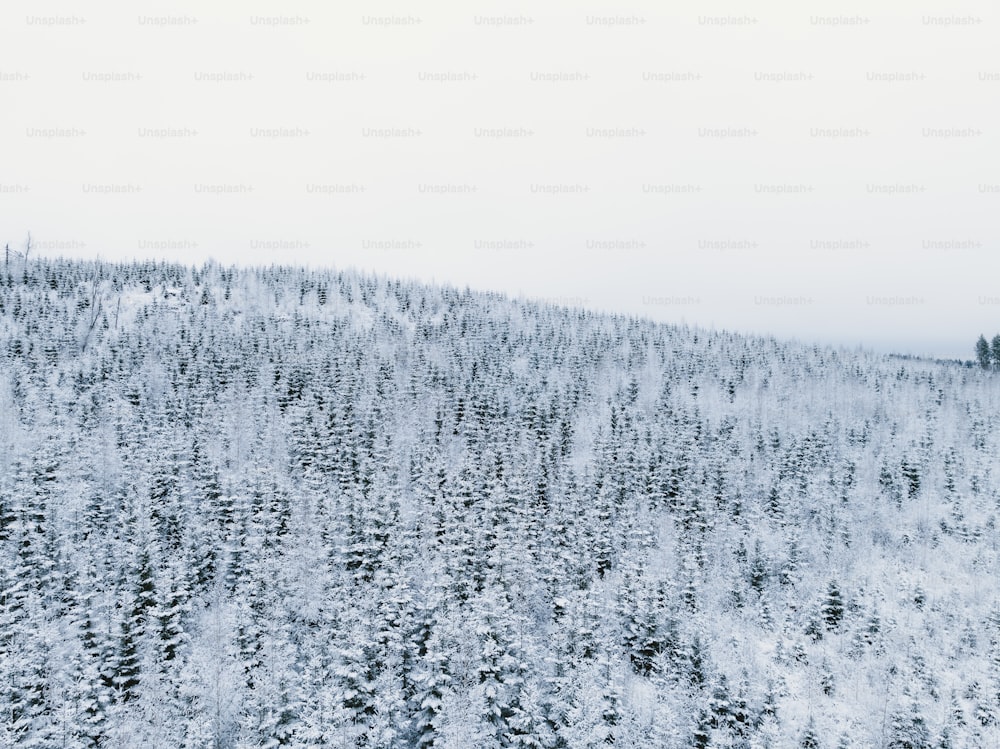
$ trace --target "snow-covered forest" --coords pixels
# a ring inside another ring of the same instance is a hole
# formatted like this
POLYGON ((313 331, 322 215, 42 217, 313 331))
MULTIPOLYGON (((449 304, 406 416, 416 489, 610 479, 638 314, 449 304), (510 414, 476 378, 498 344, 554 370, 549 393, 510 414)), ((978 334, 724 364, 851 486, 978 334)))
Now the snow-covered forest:
POLYGON ((455 749, 629 747, 997 747, 1000 743, 1000 606, 996 523, 1000 504, 1000 375, 974 368, 684 328, 364 275, 285 267, 250 269, 42 260, 10 260, 0 279, 0 745, 26 747, 326 747, 455 749))

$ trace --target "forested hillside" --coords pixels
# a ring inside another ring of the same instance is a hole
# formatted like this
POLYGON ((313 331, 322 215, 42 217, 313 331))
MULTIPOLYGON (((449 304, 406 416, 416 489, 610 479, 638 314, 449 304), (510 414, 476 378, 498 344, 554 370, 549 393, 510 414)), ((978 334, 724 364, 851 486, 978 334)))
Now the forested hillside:
POLYGON ((0 269, 0 745, 26 747, 314 747, 494 749, 498 747, 995 747, 1000 745, 1000 606, 996 520, 1000 503, 1000 375, 977 368, 908 361, 517 302, 506 297, 326 271, 31 260, 0 269))

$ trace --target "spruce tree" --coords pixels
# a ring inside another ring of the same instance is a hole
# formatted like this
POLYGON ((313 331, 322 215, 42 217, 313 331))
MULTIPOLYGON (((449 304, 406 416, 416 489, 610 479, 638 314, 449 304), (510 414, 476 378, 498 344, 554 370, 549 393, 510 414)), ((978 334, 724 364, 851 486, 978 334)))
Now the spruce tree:
POLYGON ((975 345, 976 360, 980 367, 984 369, 990 368, 992 359, 992 354, 990 344, 984 336, 980 335, 975 345))
POLYGON ((826 595, 823 602, 822 611, 824 621, 827 629, 831 631, 836 631, 839 627, 844 615, 844 604, 839 587, 835 581, 831 580, 827 587, 826 595))

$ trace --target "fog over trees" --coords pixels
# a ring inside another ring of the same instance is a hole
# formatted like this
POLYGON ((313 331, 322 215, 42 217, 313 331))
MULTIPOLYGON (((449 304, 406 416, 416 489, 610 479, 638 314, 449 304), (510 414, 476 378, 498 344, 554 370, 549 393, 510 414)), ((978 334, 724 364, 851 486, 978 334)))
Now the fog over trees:
POLYGON ((997 517, 1000 500, 1000 380, 994 371, 672 326, 352 273, 285 267, 242 269, 143 262, 115 264, 7 256, 0 277, 0 747, 586 748, 591 747, 996 747, 1000 741, 1000 612, 997 517))

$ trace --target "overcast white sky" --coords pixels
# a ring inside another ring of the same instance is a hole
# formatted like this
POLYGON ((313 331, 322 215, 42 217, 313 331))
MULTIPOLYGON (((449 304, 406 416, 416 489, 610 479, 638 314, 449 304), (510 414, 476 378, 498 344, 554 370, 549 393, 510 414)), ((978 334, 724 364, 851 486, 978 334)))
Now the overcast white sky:
POLYGON ((746 3, 608 2, 487 3, 215 2, 48 2, 5 0, 0 12, 0 240, 19 246, 30 229, 42 254, 108 258, 159 257, 182 261, 285 262, 366 269, 710 326, 888 350, 970 358, 975 337, 1000 331, 1000 146, 1000 8, 989 2, 746 3))

